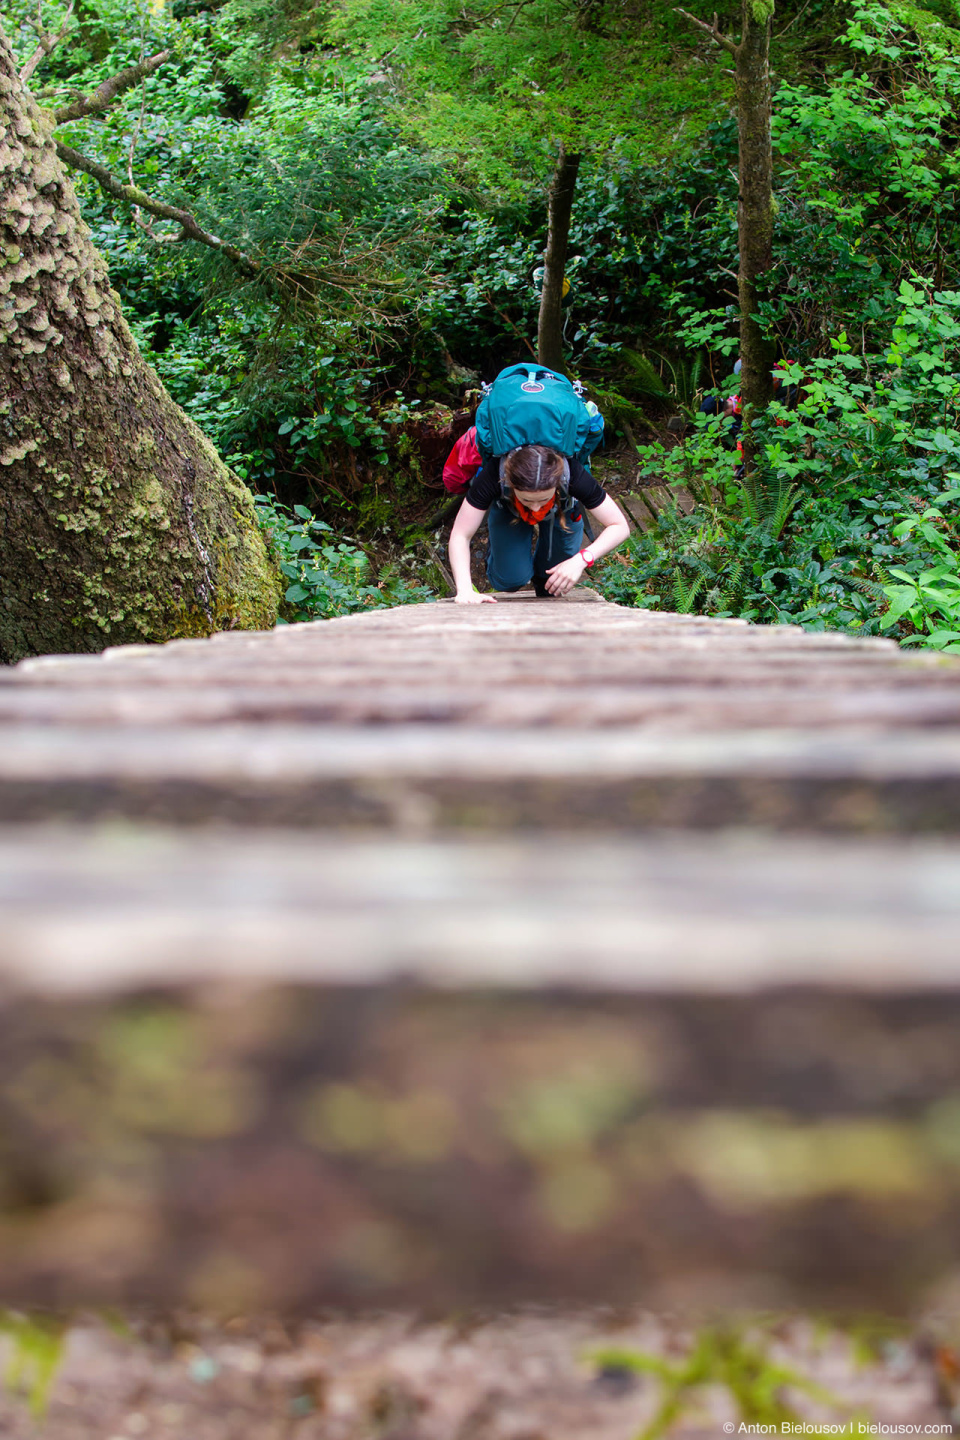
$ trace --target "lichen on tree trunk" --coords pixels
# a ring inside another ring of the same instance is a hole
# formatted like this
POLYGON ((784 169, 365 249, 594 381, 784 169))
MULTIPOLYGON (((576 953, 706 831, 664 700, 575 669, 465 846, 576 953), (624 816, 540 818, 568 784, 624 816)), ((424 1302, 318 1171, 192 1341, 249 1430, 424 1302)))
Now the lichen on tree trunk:
POLYGON ((739 148, 739 173, 738 198, 741 395, 744 418, 743 449, 747 477, 751 476, 756 464, 756 445, 752 433, 752 418, 769 404, 773 394, 772 368, 776 356, 773 342, 765 337, 758 316, 763 276, 772 269, 774 216, 769 55, 774 0, 744 0, 742 11, 742 35, 736 51, 735 81, 737 97, 739 148))
POLYGON ((562 339, 562 311, 563 285, 573 202, 581 156, 577 153, 569 153, 561 146, 549 193, 548 206, 548 237, 545 255, 543 284, 538 324, 538 358, 541 364, 560 372, 565 369, 562 339))
POLYGON ((193 422, 178 408, 138 351, 51 140, 51 121, 21 86, 7 39, 0 33, 0 199, 0 663, 50 651, 96 651, 108 644, 206 634, 220 628, 266 628, 275 622, 279 595, 278 578, 258 529, 251 497, 193 422))

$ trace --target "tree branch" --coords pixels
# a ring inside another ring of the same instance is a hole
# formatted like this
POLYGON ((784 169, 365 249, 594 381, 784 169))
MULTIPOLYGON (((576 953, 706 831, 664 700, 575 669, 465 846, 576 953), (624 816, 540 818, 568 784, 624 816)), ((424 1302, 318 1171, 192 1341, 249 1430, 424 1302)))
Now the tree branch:
POLYGON ((32 23, 38 34, 38 45, 21 70, 19 78, 24 85, 28 83, 41 60, 50 55, 65 37, 74 6, 74 0, 70 0, 59 31, 55 34, 44 31, 42 13, 42 0, 38 0, 37 19, 32 23))
POLYGON ((245 273, 251 276, 262 273, 259 262, 229 243, 203 229, 191 212, 168 205, 153 198, 137 186, 122 183, 104 167, 57 140, 56 147, 61 160, 69 167, 90 174, 110 197, 139 208, 161 219, 172 220, 181 226, 181 234, 164 239, 164 243, 176 243, 186 240, 193 240, 219 251, 245 273))
POLYGON ((515 323, 496 305, 489 295, 485 294, 483 298, 494 310, 497 315, 508 325, 527 348, 535 360, 537 359, 537 354, 530 342, 515 323))
POLYGON ((90 115, 100 114, 125 92, 154 72, 170 57, 171 51, 167 49, 137 64, 128 67, 106 80, 91 94, 80 98, 54 112, 56 123, 61 124, 90 115))
POLYGON ((712 24, 708 24, 681 7, 675 7, 675 12, 685 18, 695 26, 703 31, 708 35, 719 45, 733 55, 737 55, 738 47, 736 43, 719 30, 717 13, 714 13, 712 24))

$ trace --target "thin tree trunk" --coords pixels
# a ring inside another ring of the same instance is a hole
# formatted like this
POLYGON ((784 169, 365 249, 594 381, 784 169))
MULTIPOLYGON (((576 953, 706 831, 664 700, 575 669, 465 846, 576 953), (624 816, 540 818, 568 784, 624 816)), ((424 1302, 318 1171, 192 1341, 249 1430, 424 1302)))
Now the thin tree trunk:
POLYGON ((562 313, 563 285, 573 202, 581 157, 579 153, 568 154, 562 144, 548 197, 548 234, 538 326, 538 359, 542 365, 561 372, 565 369, 562 340, 562 313))
POLYGON ((734 56, 738 117, 739 157, 738 213, 741 398, 743 414, 742 434, 745 472, 749 484, 755 471, 758 448, 752 432, 752 419, 767 407, 773 395, 774 344, 764 338, 758 318, 762 277, 772 269, 774 208, 769 55, 775 0, 742 0, 742 34, 738 44, 720 31, 715 14, 711 25, 679 6, 676 11, 734 56))
POLYGON ((739 158, 739 195, 738 199, 741 398, 744 419, 742 433, 745 470, 748 480, 756 466, 757 446, 752 434, 752 419, 767 407, 773 395, 772 369, 775 359, 775 344, 763 336, 758 317, 762 277, 772 269, 774 208, 769 55, 774 0, 744 0, 742 11, 742 35, 736 50, 735 74, 738 111, 739 158))
POLYGON ((278 580, 256 523, 251 496, 171 398, 138 352, 51 140, 52 118, 41 111, 19 82, 8 42, 0 33, 0 477, 0 663, 50 651, 97 651, 107 644, 211 633, 214 629, 270 627, 277 616, 278 580))

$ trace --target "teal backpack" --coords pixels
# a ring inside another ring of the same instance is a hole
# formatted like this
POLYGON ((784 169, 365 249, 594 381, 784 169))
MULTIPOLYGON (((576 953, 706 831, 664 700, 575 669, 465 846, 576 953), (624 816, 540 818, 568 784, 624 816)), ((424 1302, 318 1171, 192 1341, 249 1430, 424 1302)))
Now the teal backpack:
POLYGON ((532 444, 548 447, 569 458, 591 451, 591 416, 580 394, 580 388, 564 376, 536 364, 517 364, 502 370, 486 393, 476 413, 477 446, 484 459, 503 456, 517 447, 532 444))

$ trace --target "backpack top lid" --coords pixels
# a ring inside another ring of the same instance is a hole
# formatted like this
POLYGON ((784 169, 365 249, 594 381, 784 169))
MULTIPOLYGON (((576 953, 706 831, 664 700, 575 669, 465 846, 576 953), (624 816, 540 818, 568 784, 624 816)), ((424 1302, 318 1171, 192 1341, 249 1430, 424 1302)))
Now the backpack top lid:
POLYGON ((590 426, 590 417, 583 401, 572 383, 565 377, 542 366, 519 364, 502 370, 478 407, 476 418, 477 447, 484 457, 499 457, 520 446, 535 444, 551 448, 568 457, 577 455, 586 441, 590 426))

